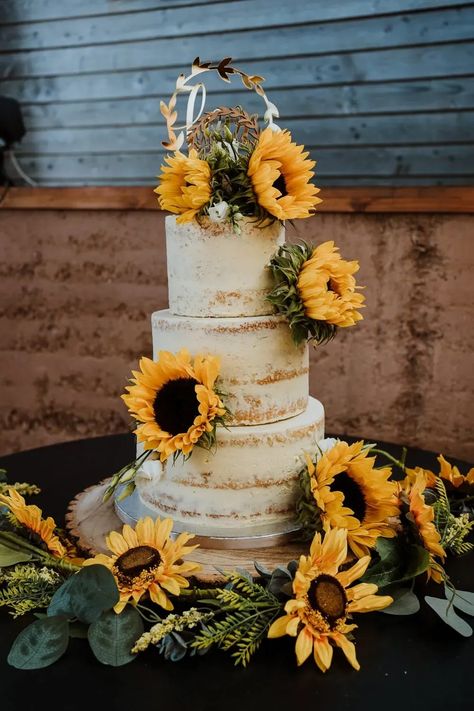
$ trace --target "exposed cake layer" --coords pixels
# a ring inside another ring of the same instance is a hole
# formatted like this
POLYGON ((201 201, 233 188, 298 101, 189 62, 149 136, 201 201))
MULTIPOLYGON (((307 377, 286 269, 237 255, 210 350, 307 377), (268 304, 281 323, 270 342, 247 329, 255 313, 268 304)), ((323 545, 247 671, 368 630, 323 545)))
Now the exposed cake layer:
POLYGON ((299 491, 298 472, 303 464, 305 451, 314 452, 317 442, 324 437, 324 410, 320 401, 310 398, 305 412, 290 419, 270 424, 248 427, 218 428, 217 450, 211 453, 196 447, 187 461, 179 459, 174 464, 170 461, 162 465, 159 461, 147 461, 137 476, 136 482, 141 501, 158 516, 171 516, 175 522, 175 530, 186 530, 204 536, 249 536, 261 533, 281 533, 295 522, 295 506, 299 491))
POLYGON ((166 216, 166 232, 169 302, 171 312, 180 315, 207 317, 229 317, 272 314, 272 306, 264 299, 272 287, 271 275, 266 267, 271 257, 284 241, 285 229, 278 221, 265 228, 256 226, 255 218, 245 218, 240 222, 241 234, 236 234, 227 222, 216 224, 204 219, 201 227, 196 221, 177 225, 175 216, 166 216))
POLYGON ((220 388, 226 393, 225 402, 233 417, 230 424, 234 425, 267 423, 293 416, 305 410, 308 398, 308 347, 305 343, 297 347, 292 340, 290 330, 284 317, 272 315, 242 318, 199 318, 175 316, 168 309, 153 313, 152 318, 153 349, 155 360, 160 350, 176 352, 185 347, 193 354, 200 353, 218 355, 221 360, 220 388))

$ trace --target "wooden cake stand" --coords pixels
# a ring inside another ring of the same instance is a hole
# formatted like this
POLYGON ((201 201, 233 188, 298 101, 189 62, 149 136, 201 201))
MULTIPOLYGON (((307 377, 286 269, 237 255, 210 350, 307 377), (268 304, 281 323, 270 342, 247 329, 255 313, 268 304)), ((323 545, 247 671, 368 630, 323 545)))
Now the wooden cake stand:
MULTIPOLYGON (((288 535, 266 539, 249 539, 248 547, 235 549, 222 546, 216 538, 216 548, 200 547, 188 557, 202 565, 202 570, 195 575, 201 582, 216 583, 223 578, 221 571, 232 570, 238 567, 244 568, 256 576, 254 561, 259 563, 271 570, 280 565, 286 565, 292 560, 307 552, 307 546, 300 541, 288 540, 288 535)), ((124 524, 116 512, 114 499, 104 503, 102 499, 110 479, 106 479, 96 485, 89 487, 80 493, 70 502, 66 516, 66 527, 77 540, 79 547, 90 554, 109 552, 105 543, 105 536, 112 531, 121 531, 124 524)), ((198 536, 195 543, 199 543, 198 536)))

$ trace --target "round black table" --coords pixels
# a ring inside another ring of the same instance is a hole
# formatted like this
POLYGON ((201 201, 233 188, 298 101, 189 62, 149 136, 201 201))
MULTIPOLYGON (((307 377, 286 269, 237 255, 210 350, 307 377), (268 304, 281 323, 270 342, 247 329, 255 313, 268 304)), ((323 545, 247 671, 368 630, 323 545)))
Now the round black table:
MULTIPOLYGON (((296 668, 293 639, 287 638, 265 642, 247 669, 235 668, 230 658, 222 653, 211 653, 202 658, 189 658, 177 663, 167 662, 151 649, 126 667, 110 668, 96 662, 85 640, 72 639, 66 655, 53 666, 38 671, 19 671, 7 665, 6 658, 15 636, 32 618, 14 620, 0 609, 0 711, 38 711, 39 707, 73 711, 104 708, 108 711, 161 710, 228 711, 258 708, 270 711, 316 709, 339 711, 403 709, 472 709, 473 640, 463 638, 445 625, 424 602, 421 611, 412 617, 398 617, 377 613, 358 615, 359 628, 356 632, 356 645, 361 671, 352 670, 339 650, 335 650, 332 667, 324 676, 309 659, 302 668, 296 668)), ((10 481, 36 482, 43 490, 34 501, 60 523, 70 500, 80 491, 111 474, 134 457, 134 438, 130 435, 117 435, 61 444, 24 452, 0 458, 0 466, 8 470, 10 481)), ((449 560, 448 570, 458 589, 474 590, 474 555, 449 560)), ((407 463, 437 469, 436 454, 418 450, 410 450, 407 463)), ((380 444, 389 452, 400 455, 400 447, 380 444)), ((430 593, 437 595, 436 586, 430 587, 430 593)), ((464 470, 467 464, 454 461, 464 470)))

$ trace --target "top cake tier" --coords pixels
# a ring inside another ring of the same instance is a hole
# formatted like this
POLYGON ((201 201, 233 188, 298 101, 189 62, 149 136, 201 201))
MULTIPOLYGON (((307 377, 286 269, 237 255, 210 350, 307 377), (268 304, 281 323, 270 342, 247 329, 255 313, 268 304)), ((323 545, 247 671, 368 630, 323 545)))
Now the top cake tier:
POLYGON ((205 317, 230 317, 268 315, 273 312, 272 305, 264 299, 272 287, 271 276, 267 266, 272 256, 285 241, 285 228, 277 221, 266 227, 258 227, 254 218, 243 218, 240 223, 242 234, 236 234, 229 223, 212 223, 206 218, 201 227, 196 221, 177 225, 175 216, 166 216, 166 233, 169 304, 170 312, 182 316, 205 317))

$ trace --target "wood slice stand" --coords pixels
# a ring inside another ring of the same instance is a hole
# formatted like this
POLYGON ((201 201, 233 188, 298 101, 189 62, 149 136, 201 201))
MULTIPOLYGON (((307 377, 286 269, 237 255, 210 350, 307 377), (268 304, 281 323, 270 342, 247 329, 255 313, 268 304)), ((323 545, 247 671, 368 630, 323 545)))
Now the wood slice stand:
MULTIPOLYGON (((113 530, 121 531, 123 523, 116 513, 113 499, 104 504, 102 498, 110 479, 107 479, 82 491, 70 502, 66 516, 66 526, 70 533, 77 539, 79 547, 89 554, 104 553, 108 552, 105 542, 106 535, 113 530)), ((298 559, 301 554, 306 553, 307 546, 300 541, 283 543, 267 548, 263 547, 243 549, 199 548, 188 558, 201 564, 203 569, 194 576, 202 583, 215 583, 222 579, 222 574, 219 570, 232 570, 238 567, 244 568, 255 575, 254 562, 258 562, 271 570, 279 565, 286 565, 290 560, 298 559)))

